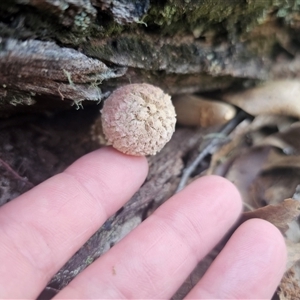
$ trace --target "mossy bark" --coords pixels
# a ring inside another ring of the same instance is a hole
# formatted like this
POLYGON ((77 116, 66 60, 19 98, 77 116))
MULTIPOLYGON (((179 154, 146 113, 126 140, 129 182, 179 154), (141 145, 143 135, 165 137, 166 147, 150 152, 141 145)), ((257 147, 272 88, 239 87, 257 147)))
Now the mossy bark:
POLYGON ((163 1, 135 0, 1 0, 0 7, 0 105, 2 114, 38 109, 60 109, 90 101, 99 101, 117 86, 131 82, 146 82, 155 84, 172 94, 191 92, 205 92, 218 91, 235 87, 246 87, 259 81, 280 77, 283 71, 285 77, 298 77, 298 57, 300 36, 297 32, 300 25, 300 0, 250 0, 246 1, 232 0, 167 0, 163 1))

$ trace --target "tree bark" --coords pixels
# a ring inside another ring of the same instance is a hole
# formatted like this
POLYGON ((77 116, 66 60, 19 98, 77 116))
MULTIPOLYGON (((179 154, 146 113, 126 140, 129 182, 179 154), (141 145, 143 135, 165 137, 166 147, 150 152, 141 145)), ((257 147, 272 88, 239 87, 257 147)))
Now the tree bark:
POLYGON ((281 77, 299 77, 299 71, 299 5, 295 0, 256 0, 252 1, 192 0, 139 1, 135 0, 12 0, 1 0, 0 7, 0 101, 2 115, 25 111, 68 108, 70 104, 80 105, 90 102, 98 102, 117 86, 129 83, 146 82, 159 86, 171 94, 198 92, 216 92, 231 88, 243 88, 261 81, 281 77))

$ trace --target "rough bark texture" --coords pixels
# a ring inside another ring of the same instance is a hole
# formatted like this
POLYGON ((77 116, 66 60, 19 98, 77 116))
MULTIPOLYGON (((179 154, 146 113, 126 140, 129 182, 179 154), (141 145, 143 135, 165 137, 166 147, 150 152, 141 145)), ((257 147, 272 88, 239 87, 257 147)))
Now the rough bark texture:
POLYGON ((87 100, 100 101, 113 87, 130 82, 146 82, 155 84, 172 94, 195 92, 217 91, 228 88, 249 86, 259 80, 283 76, 295 77, 299 76, 299 36, 297 32, 300 25, 299 15, 300 2, 296 0, 258 0, 246 1, 232 0, 228 1, 216 0, 167 0, 163 1, 111 0, 1 0, 0 7, 0 94, 1 113, 25 111, 36 109, 60 109, 66 106, 68 102, 77 104, 87 100))
MULTIPOLYGON (((300 77, 300 37, 298 33, 300 25, 300 0, 292 0, 143 0, 0 0, 0 118, 1 156, 0 203, 3 204, 54 174, 58 173, 79 157, 97 147, 90 137, 90 127, 98 112, 98 103, 117 87, 129 83, 147 82, 156 85, 172 95, 183 93, 219 93, 228 89, 246 88, 262 80, 300 77), (53 113, 69 109, 71 104, 77 109, 88 104, 95 104, 90 109, 67 112, 60 116, 53 113)), ((146 217, 147 213, 164 201, 174 192, 184 165, 188 160, 190 152, 197 148, 202 136, 198 130, 178 129, 171 141, 160 154, 150 159, 150 173, 144 185, 125 207, 112 217, 64 267, 53 279, 45 291, 49 295, 64 287, 69 281, 146 217)), ((178 293, 174 299, 181 299, 188 290, 178 293)))

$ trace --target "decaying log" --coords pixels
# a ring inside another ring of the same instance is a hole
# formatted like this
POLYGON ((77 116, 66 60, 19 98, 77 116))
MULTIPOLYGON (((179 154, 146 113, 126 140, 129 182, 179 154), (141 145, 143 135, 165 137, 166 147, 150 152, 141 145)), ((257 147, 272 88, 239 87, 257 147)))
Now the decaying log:
POLYGON ((104 80, 121 76, 125 73, 126 69, 121 67, 113 69, 106 66, 105 64, 98 60, 90 58, 75 50, 61 47, 52 42, 43 42, 35 40, 30 40, 22 42, 13 39, 3 40, 0 46, 2 49, 0 57, 0 83, 1 89, 0 94, 5 101, 0 102, 2 106, 6 107, 10 104, 11 108, 18 105, 34 105, 37 100, 42 97, 55 98, 70 101, 78 106, 82 101, 86 100, 100 102, 104 95, 98 85, 104 80))
POLYGON ((70 102, 79 107, 82 101, 88 102, 101 100, 114 88, 130 82, 147 82, 159 86, 171 94, 202 92, 213 92, 231 88, 244 88, 255 84, 259 81, 285 76, 292 77, 300 77, 299 68, 299 11, 300 4, 293 1, 248 1, 194 0, 190 1, 180 0, 153 1, 113 0, 1 0, 0 7, 0 104, 2 115, 20 112, 63 109, 69 108, 70 102), (284 74, 280 71, 284 65, 284 74))

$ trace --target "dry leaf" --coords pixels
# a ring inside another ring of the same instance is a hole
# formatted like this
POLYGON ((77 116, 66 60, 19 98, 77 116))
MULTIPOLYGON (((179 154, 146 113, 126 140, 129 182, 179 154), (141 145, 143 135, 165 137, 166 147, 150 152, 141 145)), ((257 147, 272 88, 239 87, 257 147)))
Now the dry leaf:
POLYGON ((214 174, 225 177, 227 172, 236 156, 241 153, 244 149, 249 147, 247 140, 246 134, 248 134, 250 121, 246 119, 238 125, 235 129, 229 136, 230 141, 222 146, 217 151, 213 153, 211 160, 210 165, 206 173, 208 175, 214 174))
POLYGON ((260 207, 261 205, 254 202, 253 203, 251 195, 249 192, 250 188, 255 180, 259 175, 261 173, 261 169, 269 154, 271 148, 263 147, 265 148, 257 148, 245 149, 248 151, 241 152, 237 155, 235 159, 231 165, 225 177, 233 183, 238 189, 241 195, 244 202, 252 207, 260 207))
POLYGON ((229 103, 234 104, 248 113, 254 116, 267 114, 271 114, 289 116, 300 118, 300 80, 281 80, 279 81, 267 82, 266 84, 237 93, 228 93, 223 95, 222 99, 229 103))
MULTIPOLYGON (((294 265, 300 260, 300 243, 296 243, 291 241, 287 239, 285 239, 285 241, 287 248, 287 252, 288 256, 287 261, 287 269, 291 268, 294 265)), ((298 232, 299 230, 299 225, 298 227, 298 232)))
POLYGON ((277 205, 268 205, 250 212, 246 212, 242 214, 242 222, 254 218, 258 218, 266 220, 270 222, 276 226, 284 235, 289 228, 289 224, 300 216, 300 201, 292 199, 287 199, 277 205))
POLYGON ((270 133, 266 129, 270 129, 274 128, 278 130, 282 130, 290 127, 293 121, 292 122, 291 118, 269 115, 257 116, 252 122, 247 119, 238 125, 235 130, 231 133, 229 137, 231 140, 230 142, 224 145, 217 151, 213 155, 211 160, 211 164, 206 174, 216 174, 222 176, 226 176, 225 169, 227 173, 229 166, 227 165, 232 163, 228 160, 233 160, 237 156, 245 152, 245 149, 247 149, 253 145, 258 145, 264 141, 270 133))
POLYGON ((210 174, 217 174, 227 178, 236 185, 242 196, 245 205, 251 208, 256 208, 261 207, 267 204, 275 204, 280 203, 283 199, 292 197, 299 182, 300 172, 300 156, 295 155, 288 156, 281 153, 273 147, 282 148, 285 153, 297 153, 300 148, 300 129, 299 122, 294 123, 286 129, 291 123, 291 119, 286 117, 260 116, 255 118, 252 123, 244 123, 242 130, 238 129, 231 142, 223 146, 212 156, 211 165, 207 173, 210 174), (272 133, 281 127, 279 121, 282 121, 284 130, 281 132, 272 133))
POLYGON ((280 300, 299 300, 300 296, 300 264, 299 262, 294 266, 286 273, 281 282, 279 288, 278 295, 280 300))
POLYGON ((262 172, 270 171, 274 169, 285 168, 300 168, 300 156, 298 155, 285 155, 280 153, 274 149, 273 148, 270 152, 267 160, 264 164, 262 168, 262 172))
POLYGON ((265 172, 259 175, 255 180, 249 190, 249 195, 251 198, 250 203, 255 203, 257 208, 265 205, 270 204, 274 205, 280 203, 284 199, 292 197, 294 193, 296 188, 300 182, 300 169, 274 169, 269 172, 265 172))
POLYGON ((249 127, 249 131, 257 131, 261 129, 266 127, 271 128, 277 128, 278 131, 283 131, 289 129, 289 128, 295 121, 293 118, 285 116, 271 115, 258 115, 260 116, 256 116, 252 122, 249 127))
POLYGON ((198 96, 185 94, 177 96, 172 99, 174 104, 177 116, 177 121, 179 124, 191 126, 198 126, 205 127, 225 124, 235 116, 236 110, 233 106, 223 102, 215 100, 211 100, 198 96))
POLYGON ((281 132, 276 133, 269 136, 262 141, 256 144, 258 145, 271 145, 281 149, 287 154, 291 154, 300 153, 300 122, 296 122, 291 125, 288 129, 281 132))

